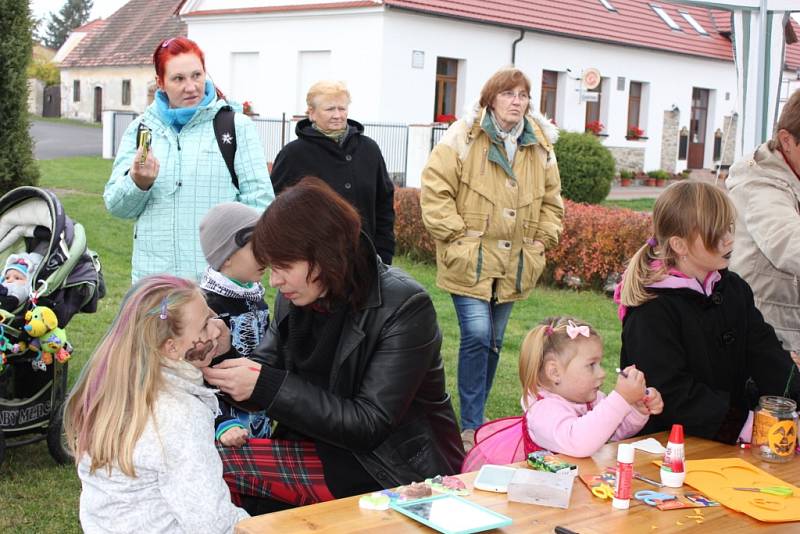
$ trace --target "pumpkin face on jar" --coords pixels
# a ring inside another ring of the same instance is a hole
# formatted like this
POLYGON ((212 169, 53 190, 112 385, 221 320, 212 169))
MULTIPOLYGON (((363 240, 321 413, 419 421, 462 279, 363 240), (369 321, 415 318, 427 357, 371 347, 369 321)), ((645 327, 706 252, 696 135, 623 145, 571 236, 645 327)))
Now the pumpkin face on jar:
POLYGON ((788 456, 794 452, 796 441, 796 428, 794 420, 783 420, 771 426, 768 433, 769 446, 772 452, 780 456, 788 456))

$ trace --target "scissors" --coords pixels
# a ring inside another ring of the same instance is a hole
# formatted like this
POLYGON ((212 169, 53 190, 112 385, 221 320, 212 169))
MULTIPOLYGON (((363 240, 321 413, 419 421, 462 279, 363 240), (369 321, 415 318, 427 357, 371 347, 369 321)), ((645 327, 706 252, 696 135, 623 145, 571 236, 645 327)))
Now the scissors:
POLYGON ((597 497, 603 499, 609 499, 613 498, 614 494, 614 490, 609 484, 605 483, 600 484, 592 487, 591 490, 592 494, 597 497))
POLYGON ((635 493, 634 497, 638 500, 642 501, 651 506, 656 506, 665 501, 677 499, 675 495, 667 494, 649 490, 642 490, 635 493))
POLYGON ((784 497, 793 495, 794 491, 790 488, 785 486, 770 486, 766 487, 736 487, 732 489, 742 491, 748 491, 757 492, 784 497))

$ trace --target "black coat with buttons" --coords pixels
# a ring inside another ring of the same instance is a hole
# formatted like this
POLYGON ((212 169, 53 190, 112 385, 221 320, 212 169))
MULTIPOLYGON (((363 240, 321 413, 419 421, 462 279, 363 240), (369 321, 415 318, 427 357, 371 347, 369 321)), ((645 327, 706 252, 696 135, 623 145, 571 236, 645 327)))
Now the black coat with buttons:
POLYGON ((363 229, 372 240, 379 255, 385 264, 391 265, 395 247, 393 198, 394 186, 388 174, 385 162, 379 147, 371 138, 363 135, 364 127, 358 122, 348 119, 348 131, 342 143, 337 143, 314 128, 307 118, 296 124, 297 139, 286 145, 276 157, 271 173, 272 184, 276 195, 305 176, 315 176, 323 180, 358 210, 361 216, 363 229))
MULTIPOLYGON (((736 274, 725 270, 710 296, 706 296, 690 289, 649 289, 657 297, 641 305, 628 309, 623 324, 620 368, 633 364, 645 374, 648 386, 656 387, 664 398, 663 414, 652 416, 640 433, 645 434, 669 429, 673 423, 682 423, 688 434, 728 443, 735 442, 748 416, 748 410, 754 409, 760 395, 782 395, 794 365, 788 353, 781 346, 772 327, 766 323, 755 305, 749 285, 736 274)), ((791 397, 800 401, 800 377, 795 368, 789 391, 791 397)))

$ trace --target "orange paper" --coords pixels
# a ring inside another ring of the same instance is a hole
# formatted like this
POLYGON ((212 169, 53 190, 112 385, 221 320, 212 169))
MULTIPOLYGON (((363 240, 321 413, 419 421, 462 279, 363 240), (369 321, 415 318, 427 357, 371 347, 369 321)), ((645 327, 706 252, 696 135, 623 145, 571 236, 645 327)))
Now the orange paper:
POLYGON ((758 520, 766 522, 779 522, 800 521, 800 489, 778 478, 739 458, 724 459, 690 460, 686 462, 687 475, 685 482, 705 495, 727 507, 746 514, 758 520), (735 487, 766 487, 769 486, 785 486, 794 489, 794 495, 785 497, 756 492, 734 490, 735 487))

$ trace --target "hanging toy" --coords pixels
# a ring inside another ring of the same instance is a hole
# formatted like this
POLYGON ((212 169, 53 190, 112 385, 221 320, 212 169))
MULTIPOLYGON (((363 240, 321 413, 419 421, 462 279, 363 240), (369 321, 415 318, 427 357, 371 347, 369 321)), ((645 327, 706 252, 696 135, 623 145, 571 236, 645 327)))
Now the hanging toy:
POLYGON ((49 307, 37 305, 26 313, 24 329, 32 339, 26 348, 38 353, 32 363, 33 369, 46 370, 46 366, 52 364, 54 355, 58 362, 63 363, 69 359, 72 348, 68 342, 63 328, 59 328, 56 315, 49 307))
POLYGON ((7 362, 6 351, 10 351, 13 350, 14 344, 13 346, 5 335, 4 328, 0 323, 0 374, 2 374, 5 370, 7 362))

